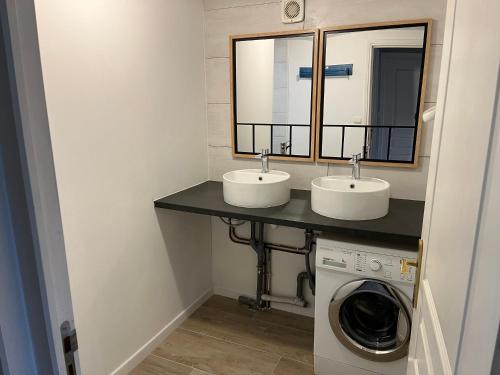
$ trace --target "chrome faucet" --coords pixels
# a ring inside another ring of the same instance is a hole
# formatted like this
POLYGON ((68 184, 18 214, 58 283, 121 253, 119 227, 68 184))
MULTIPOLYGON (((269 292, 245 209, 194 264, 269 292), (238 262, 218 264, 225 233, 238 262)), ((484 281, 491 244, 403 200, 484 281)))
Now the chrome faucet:
POLYGON ((262 167, 261 173, 268 173, 269 171, 269 159, 268 159, 270 152, 269 154, 269 149, 262 149, 261 153, 256 156, 256 158, 261 159, 262 167))
POLYGON ((291 142, 289 139, 288 141, 280 143, 280 148, 281 154, 287 154, 288 149, 291 149, 291 142))
POLYGON ((352 178, 356 180, 359 180, 360 178, 360 165, 361 153, 357 153, 359 154, 353 154, 351 159, 350 159, 348 163, 352 165, 352 178))

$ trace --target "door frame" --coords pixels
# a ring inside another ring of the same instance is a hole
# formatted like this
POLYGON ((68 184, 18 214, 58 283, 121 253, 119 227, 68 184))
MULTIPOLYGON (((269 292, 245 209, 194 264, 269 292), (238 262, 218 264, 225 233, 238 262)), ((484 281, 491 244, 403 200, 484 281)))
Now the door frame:
MULTIPOLYGON (((20 1, 6 0, 0 3, 0 22, 5 34, 6 51, 8 62, 19 149, 21 157, 22 170, 31 225, 34 248, 34 255, 36 263, 42 303, 53 368, 58 370, 58 374, 66 374, 66 368, 60 328, 63 321, 69 321, 74 328, 73 307, 71 297, 65 247, 50 133, 38 40, 35 6, 33 0, 20 1)), ((78 357, 76 353, 76 370, 80 373, 78 357)))

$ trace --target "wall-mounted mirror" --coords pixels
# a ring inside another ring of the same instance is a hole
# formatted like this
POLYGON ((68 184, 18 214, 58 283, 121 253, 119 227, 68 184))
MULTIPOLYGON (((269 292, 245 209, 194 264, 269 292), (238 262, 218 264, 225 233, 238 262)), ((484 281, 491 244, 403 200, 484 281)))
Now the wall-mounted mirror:
POLYGON ((345 163, 354 154, 361 154, 365 164, 417 167, 429 55, 431 20, 419 20, 321 29, 320 42, 320 54, 317 144, 316 157, 320 161, 345 163))
POLYGON ((268 149, 274 159, 309 161, 315 159, 313 146, 316 102, 317 31, 296 31, 294 32, 234 36, 230 37, 231 57, 231 94, 233 155, 237 157, 253 157, 264 149, 268 149))

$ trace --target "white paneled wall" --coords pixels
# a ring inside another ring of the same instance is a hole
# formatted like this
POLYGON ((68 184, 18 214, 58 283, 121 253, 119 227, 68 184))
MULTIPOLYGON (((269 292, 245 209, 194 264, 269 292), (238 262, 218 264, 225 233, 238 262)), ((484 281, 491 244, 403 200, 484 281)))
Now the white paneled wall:
MULTIPOLYGON (((259 161, 235 159, 231 156, 229 88, 229 48, 228 35, 235 34, 300 29, 384 21, 425 18, 433 18, 433 29, 428 86, 426 96, 426 108, 434 105, 437 95, 437 88, 442 46, 446 0, 389 0, 367 1, 325 0, 306 0, 305 22, 289 25, 281 24, 279 0, 205 0, 206 34, 206 61, 208 113, 209 177, 213 180, 221 180, 223 172, 239 168, 258 167, 259 161)), ((219 219, 212 218, 214 289, 220 293, 232 296, 242 293, 252 295, 255 288, 255 256, 250 249, 231 243, 227 237, 226 229, 219 219)), ((379 177, 390 181, 392 197, 398 198, 424 200, 425 196, 433 124, 424 124, 419 166, 417 169, 366 167, 362 169, 362 175, 379 177)), ((333 164, 271 162, 271 167, 291 173, 293 188, 309 189, 311 179, 326 174, 350 174, 350 168, 333 164)), ((287 254, 278 254, 274 256, 273 277, 276 293, 295 294, 295 278, 298 271, 303 270, 303 257, 287 254)), ((273 229, 268 225, 268 234, 276 241, 291 242, 298 245, 303 241, 301 231, 284 228, 273 229)), ((310 314, 311 310, 293 310, 310 314)))

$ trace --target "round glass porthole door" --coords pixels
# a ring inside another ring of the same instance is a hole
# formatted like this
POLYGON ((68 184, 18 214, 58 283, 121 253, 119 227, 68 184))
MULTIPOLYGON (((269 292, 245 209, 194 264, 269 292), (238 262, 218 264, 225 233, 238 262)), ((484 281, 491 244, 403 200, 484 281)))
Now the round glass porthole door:
POLYGON ((363 279, 350 282, 338 289, 331 301, 329 307, 329 318, 332 329, 339 341, 350 350, 364 358, 375 361, 385 362, 397 360, 407 355, 411 328, 411 300, 395 287, 380 280, 363 279))

